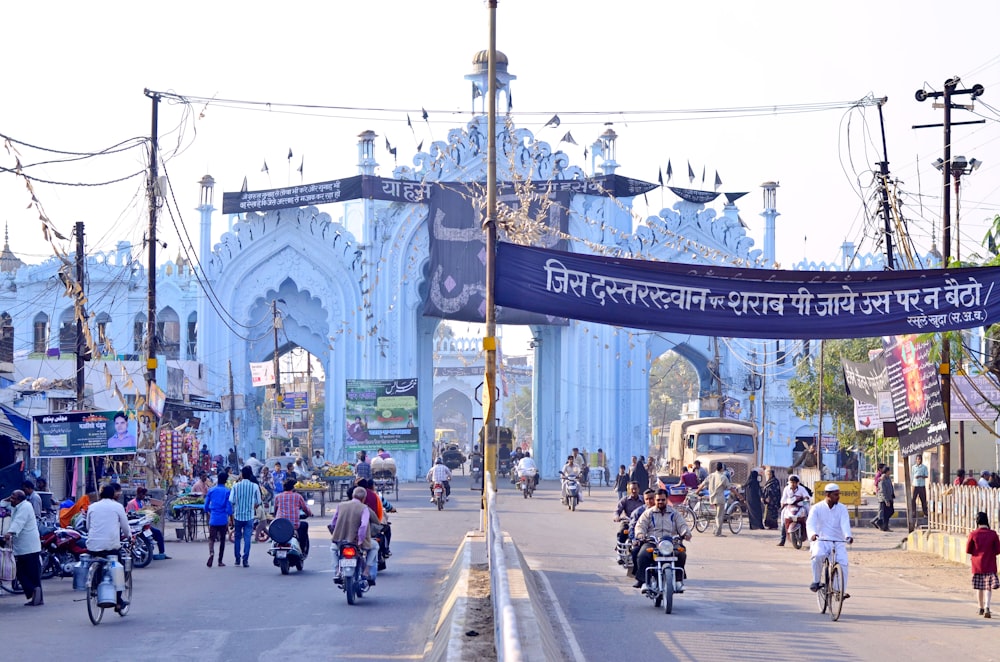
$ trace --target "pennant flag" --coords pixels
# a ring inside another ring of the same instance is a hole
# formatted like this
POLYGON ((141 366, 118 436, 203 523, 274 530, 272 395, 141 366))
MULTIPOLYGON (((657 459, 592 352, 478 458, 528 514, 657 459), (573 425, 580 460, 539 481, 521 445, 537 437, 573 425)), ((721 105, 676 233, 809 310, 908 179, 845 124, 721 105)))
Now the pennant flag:
POLYGON ((706 171, 706 166, 703 166, 703 171, 701 179, 702 183, 703 185, 705 181, 706 171))
POLYGON ((299 172, 300 176, 304 175, 304 154, 301 158, 299 168, 296 170, 299 172))
POLYGON ((413 129, 411 119, 408 113, 407 114, 407 124, 409 128, 413 129))
POLYGON ((428 119, 428 114, 426 110, 422 107, 422 116, 423 120, 427 121, 428 119))
POLYGON ((667 182, 669 183, 672 177, 673 172, 672 167, 671 161, 668 159, 668 163, 666 172, 667 176, 667 182))
POLYGON ((714 185, 715 191, 718 191, 719 187, 722 185, 722 181, 717 171, 716 170, 715 176, 715 180, 714 185))
POLYGON ((241 193, 246 193, 248 190, 248 181, 246 176, 245 175, 241 189, 241 193))
POLYGON ((556 113, 544 126, 548 127, 549 126, 557 127, 560 125, 561 121, 556 113))
POLYGON ((423 140, 421 140, 417 147, 417 151, 419 152, 422 151, 423 144, 423 140))
POLYGON ((694 172, 691 166, 690 161, 688 161, 688 169, 689 183, 693 183, 695 176, 694 172))
POLYGON ((288 153, 287 159, 290 161, 293 157, 293 153, 291 148, 289 148, 288 153))
POLYGON ((584 159, 586 160, 588 157, 588 150, 585 146, 584 153, 584 159))
POLYGON ((560 141, 561 142, 567 142, 571 144, 576 145, 578 144, 574 139, 571 134, 571 132, 567 132, 560 141))
POLYGON ((392 148, 392 147, 386 136, 385 141, 385 148, 386 150, 391 152, 392 148))
POLYGON ((507 112, 510 113, 512 109, 512 94, 509 89, 507 95, 507 112))
POLYGON ((658 178, 658 182, 661 187, 664 185, 663 175, 662 168, 660 168, 659 171, 658 178))
POLYGON ((265 160, 262 167, 261 172, 265 173, 269 173, 269 169, 265 160))

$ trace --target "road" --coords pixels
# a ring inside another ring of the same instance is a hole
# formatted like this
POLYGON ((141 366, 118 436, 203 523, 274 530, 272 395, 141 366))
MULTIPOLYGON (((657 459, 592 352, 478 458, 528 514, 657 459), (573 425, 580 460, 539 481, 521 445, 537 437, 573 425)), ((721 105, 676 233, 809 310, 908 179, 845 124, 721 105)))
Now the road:
MULTIPOLYGON (((979 645, 996 639, 997 622, 978 617, 969 580, 964 591, 934 590, 896 578, 888 568, 851 566, 849 598, 838 623, 818 613, 814 596, 807 587, 811 580, 808 551, 776 547, 776 532, 747 530, 721 538, 695 533, 689 547, 687 591, 675 598, 673 614, 667 615, 639 593, 614 560, 612 516, 615 500, 609 488, 596 489, 574 513, 559 504, 555 481, 543 481, 540 493, 528 501, 514 495, 512 485, 501 483, 500 510, 502 527, 513 536, 531 568, 545 577, 540 583, 551 586, 554 599, 548 607, 557 624, 563 619, 570 633, 562 641, 567 660, 619 660, 625 655, 629 660, 718 660, 730 658, 745 661, 799 658, 822 660, 943 659, 957 655, 970 659, 998 659, 998 655, 979 645)), ((901 537, 869 528, 855 531, 854 559, 896 546, 901 537)))
POLYGON ((133 608, 124 619, 108 610, 100 626, 90 625, 81 593, 73 592, 71 578, 44 581, 45 605, 39 608, 23 608, 23 595, 0 595, 0 645, 5 659, 88 660, 116 661, 197 659, 202 660, 421 660, 436 612, 435 600, 439 586, 465 533, 479 525, 480 496, 468 490, 467 478, 459 478, 444 512, 433 510, 426 485, 403 485, 393 521, 392 558, 373 590, 354 607, 347 606, 345 594, 333 585, 326 524, 334 512, 328 506, 326 519, 311 519, 312 552, 303 573, 284 576, 270 562, 265 545, 254 544, 248 569, 232 565, 232 547, 227 542, 226 568, 206 568, 207 543, 169 542, 175 538, 172 528, 166 529, 167 552, 172 558, 135 571, 133 608))

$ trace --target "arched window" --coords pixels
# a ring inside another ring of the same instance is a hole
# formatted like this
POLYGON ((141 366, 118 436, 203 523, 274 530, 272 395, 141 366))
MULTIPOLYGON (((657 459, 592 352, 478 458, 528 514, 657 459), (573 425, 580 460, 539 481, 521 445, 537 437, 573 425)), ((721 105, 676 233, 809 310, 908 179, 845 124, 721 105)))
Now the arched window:
POLYGON ((179 317, 173 309, 169 306, 162 309, 159 314, 157 320, 157 344, 160 351, 169 359, 179 359, 180 349, 180 326, 179 317))
POLYGON ((38 313, 35 317, 33 323, 33 341, 32 352, 44 354, 47 350, 49 330, 49 321, 48 316, 44 313, 38 313))
POLYGON ((197 313, 192 312, 188 317, 187 328, 187 341, 186 358, 189 360, 195 360, 197 355, 197 337, 198 333, 197 318, 197 313))
POLYGON ((11 316, 5 311, 0 316, 0 361, 9 362, 13 362, 14 329, 11 316))
POLYGON ((143 354, 145 347, 145 338, 146 316, 142 314, 137 314, 134 319, 133 326, 133 353, 136 355, 143 354))
POLYGON ((76 329, 74 309, 71 307, 64 310, 60 317, 59 330, 59 349, 61 353, 72 354, 76 352, 76 329))
POLYGON ((111 319, 107 313, 103 312, 97 315, 95 325, 94 336, 94 340, 98 348, 98 352, 102 355, 110 354, 113 350, 109 336, 111 319))

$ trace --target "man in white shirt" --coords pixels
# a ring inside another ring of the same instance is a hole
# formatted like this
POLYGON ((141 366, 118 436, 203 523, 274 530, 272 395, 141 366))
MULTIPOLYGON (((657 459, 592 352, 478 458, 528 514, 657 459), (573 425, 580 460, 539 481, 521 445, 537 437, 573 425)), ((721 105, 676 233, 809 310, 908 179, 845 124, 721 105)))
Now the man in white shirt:
POLYGON ((978 482, 978 487, 990 488, 989 480, 990 476, 990 472, 985 470, 981 472, 981 476, 978 482))
MULTIPOLYGON (((106 485, 101 489, 99 502, 89 505, 86 518, 88 534, 87 547, 91 555, 107 556, 117 556, 117 552, 121 547, 121 537, 129 537, 131 533, 124 506, 115 499, 116 488, 112 485, 106 485)), ((117 596, 117 604, 115 611, 119 611, 129 604, 118 591, 117 596)))
POLYGON ((442 484, 444 488, 446 501, 450 496, 450 482, 452 474, 449 468, 443 463, 443 459, 439 457, 436 462, 427 473, 426 479, 431 483, 430 487, 431 495, 430 501, 434 502, 433 489, 433 485, 437 482, 442 484))
POLYGON ((16 490, 9 496, 9 502, 12 508, 10 528, 5 535, 4 540, 12 545, 16 568, 16 575, 28 600, 24 606, 39 606, 43 604, 40 558, 41 547, 37 522, 32 506, 28 501, 25 492, 21 490, 16 490))
POLYGON ((781 526, 781 536, 778 546, 784 546, 787 536, 788 524, 788 520, 794 518, 799 508, 809 509, 809 493, 800 483, 798 476, 793 474, 788 477, 788 482, 782 493, 780 502, 782 507, 781 514, 782 519, 781 526))
POLYGON ((840 486, 832 482, 825 486, 825 500, 817 504, 810 510, 806 524, 807 536, 811 542, 810 546, 813 580, 809 590, 816 592, 820 587, 820 576, 823 560, 833 548, 836 561, 841 567, 843 599, 850 597, 847 593, 848 573, 848 559, 846 545, 853 543, 849 514, 847 508, 839 503, 840 495, 840 486))
POLYGON ((523 457, 516 464, 515 472, 518 478, 521 476, 529 476, 534 482, 533 487, 537 487, 538 482, 537 465, 531 456, 530 451, 524 453, 523 457))

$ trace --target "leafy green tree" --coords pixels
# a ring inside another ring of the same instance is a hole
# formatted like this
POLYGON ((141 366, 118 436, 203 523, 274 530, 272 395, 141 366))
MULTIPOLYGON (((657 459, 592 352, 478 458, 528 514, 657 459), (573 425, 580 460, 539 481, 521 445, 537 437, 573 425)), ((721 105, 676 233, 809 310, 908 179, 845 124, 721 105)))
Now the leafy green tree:
POLYGON ((530 385, 522 387, 518 392, 512 394, 505 402, 505 417, 506 421, 504 424, 511 427, 522 435, 526 433, 530 433, 532 429, 532 390, 530 385))
POLYGON ((858 338, 857 339, 827 340, 822 352, 819 351, 819 343, 812 344, 815 348, 811 356, 798 364, 796 376, 789 380, 788 386, 792 401, 793 410, 797 416, 805 420, 816 417, 819 412, 819 363, 821 352, 823 357, 823 414, 833 419, 834 429, 827 431, 837 437, 841 448, 858 447, 869 451, 873 440, 870 433, 855 431, 854 426, 854 399, 846 393, 841 359, 862 362, 867 361, 870 349, 881 349, 881 339, 858 338))
POLYGON ((649 424, 651 429, 663 426, 669 427, 669 423, 680 418, 683 404, 699 395, 699 381, 697 373, 688 361, 675 352, 669 351, 660 356, 652 362, 649 374, 649 424))

